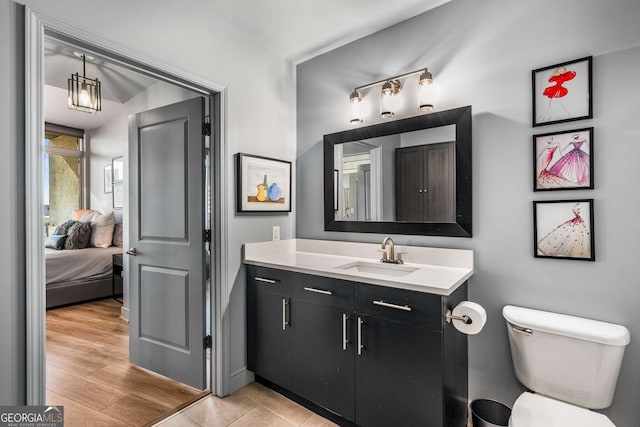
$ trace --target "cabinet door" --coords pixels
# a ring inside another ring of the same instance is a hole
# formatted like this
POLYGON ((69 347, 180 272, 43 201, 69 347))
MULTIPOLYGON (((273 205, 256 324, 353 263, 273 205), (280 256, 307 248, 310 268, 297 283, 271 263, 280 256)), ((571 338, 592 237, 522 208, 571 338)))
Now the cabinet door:
POLYGON ((425 180, 425 190, 424 194, 426 198, 425 209, 425 220, 440 222, 455 222, 455 149, 453 141, 446 143, 427 145, 424 150, 425 180))
POLYGON ((353 421, 355 413, 354 408, 354 387, 353 326, 352 314, 342 308, 320 304, 300 299, 294 299, 292 305, 292 321, 294 340, 294 392, 312 402, 353 421), (348 345, 344 340, 352 340, 348 345))
POLYGON ((395 149, 395 171, 396 221, 424 221, 423 211, 424 201, 423 192, 424 186, 423 167, 421 154, 422 152, 421 147, 410 147, 406 148, 395 149))
POLYGON ((441 332, 364 315, 360 315, 354 320, 363 322, 359 327, 363 348, 358 352, 356 347, 356 410, 357 424, 364 426, 400 426, 443 427, 443 381, 441 353, 442 352, 441 332))
POLYGON ((290 320, 290 285, 285 272, 253 267, 248 269, 247 316, 248 366, 255 374, 283 387, 291 389, 292 385, 292 372, 293 350, 292 334, 290 320))

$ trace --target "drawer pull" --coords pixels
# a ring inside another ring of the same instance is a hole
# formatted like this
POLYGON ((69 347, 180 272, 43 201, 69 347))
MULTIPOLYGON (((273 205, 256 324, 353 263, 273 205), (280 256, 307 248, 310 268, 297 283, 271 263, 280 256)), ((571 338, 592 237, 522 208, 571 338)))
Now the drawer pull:
POLYGON ((289 324, 287 313, 287 310, 289 302, 286 298, 282 298, 282 329, 284 332, 289 324))
POLYGON ((315 288, 307 287, 302 288, 306 291, 318 293, 326 295, 332 295, 332 293, 333 292, 329 291, 315 288))
POLYGON ((255 280, 260 282, 272 284, 276 284, 278 282, 275 280, 259 277, 255 277, 255 280))
POLYGON ((362 326, 365 322, 361 319, 363 318, 358 317, 357 339, 357 352, 358 356, 362 356, 362 350, 364 349, 364 345, 362 343, 362 326))
POLYGON ((413 309, 407 305, 402 306, 400 305, 385 302, 382 300, 375 300, 374 299, 373 304, 382 306, 386 307, 400 310, 409 312, 413 309))
POLYGON ((342 349, 346 351, 348 343, 349 343, 347 335, 347 322, 349 318, 348 315, 343 313, 342 316, 342 349))

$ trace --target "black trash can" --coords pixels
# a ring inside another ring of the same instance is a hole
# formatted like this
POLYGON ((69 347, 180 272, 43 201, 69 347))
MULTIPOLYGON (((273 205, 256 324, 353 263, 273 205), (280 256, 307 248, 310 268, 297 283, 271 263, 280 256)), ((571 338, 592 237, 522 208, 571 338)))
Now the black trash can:
POLYGON ((508 426, 511 410, 508 406, 496 401, 485 399, 476 399, 471 402, 471 406, 473 427, 504 427, 508 426))

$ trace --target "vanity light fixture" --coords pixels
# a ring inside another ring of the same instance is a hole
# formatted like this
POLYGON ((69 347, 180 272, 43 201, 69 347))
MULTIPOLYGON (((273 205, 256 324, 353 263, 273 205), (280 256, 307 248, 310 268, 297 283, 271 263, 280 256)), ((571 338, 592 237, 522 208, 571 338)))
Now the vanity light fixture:
POLYGON ((434 78, 427 68, 422 69, 403 74, 385 79, 362 86, 356 87, 350 95, 350 124, 359 124, 363 122, 361 107, 363 98, 362 91, 381 84, 380 114, 382 118, 390 118, 394 116, 393 103, 393 96, 399 94, 402 88, 402 84, 401 80, 415 75, 420 74, 418 83, 420 88, 418 109, 428 112, 433 111, 432 94, 430 89, 434 78))
POLYGON ((432 74, 426 68, 419 78, 420 91, 419 96, 419 108, 420 110, 429 112, 433 110, 433 95, 431 92, 433 80, 432 74))
POLYGON ((354 90, 350 95, 350 124, 358 124, 363 122, 361 111, 361 107, 362 95, 358 90, 354 90))
POLYGON ((78 52, 74 52, 75 55, 82 58, 83 64, 83 75, 81 76, 77 72, 72 74, 68 81, 68 107, 73 110, 86 112, 94 116, 101 108, 101 84, 98 78, 92 79, 86 77, 86 55, 78 52))

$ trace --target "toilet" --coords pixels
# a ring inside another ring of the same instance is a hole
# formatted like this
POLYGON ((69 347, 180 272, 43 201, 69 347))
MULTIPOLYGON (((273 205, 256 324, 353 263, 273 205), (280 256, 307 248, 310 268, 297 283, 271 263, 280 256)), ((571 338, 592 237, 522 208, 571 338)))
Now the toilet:
POLYGON ((606 408, 611 405, 625 348, 630 341, 630 333, 625 326, 566 315, 507 305, 503 309, 503 316, 506 320, 514 370, 519 382, 529 389, 516 398, 509 422, 509 427, 616 427, 606 415, 589 410, 606 408))

